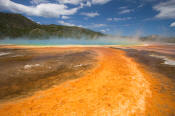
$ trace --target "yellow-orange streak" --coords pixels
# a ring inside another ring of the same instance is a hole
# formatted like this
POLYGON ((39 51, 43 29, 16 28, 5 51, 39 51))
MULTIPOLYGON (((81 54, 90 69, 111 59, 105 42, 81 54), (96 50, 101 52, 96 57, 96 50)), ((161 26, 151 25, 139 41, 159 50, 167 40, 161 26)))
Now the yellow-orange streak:
POLYGON ((145 101, 146 97, 151 95, 149 84, 144 77, 144 76, 138 69, 136 64, 132 60, 125 56, 124 52, 118 50, 114 50, 109 48, 91 48, 99 54, 99 58, 98 66, 94 69, 90 70, 90 72, 83 77, 76 80, 66 82, 58 86, 56 86, 47 90, 35 93, 32 97, 30 97, 13 102, 7 103, 0 105, 0 116, 46 116, 92 116, 118 116, 116 115, 123 116, 130 116, 132 115, 141 116, 145 115, 146 102, 145 101))

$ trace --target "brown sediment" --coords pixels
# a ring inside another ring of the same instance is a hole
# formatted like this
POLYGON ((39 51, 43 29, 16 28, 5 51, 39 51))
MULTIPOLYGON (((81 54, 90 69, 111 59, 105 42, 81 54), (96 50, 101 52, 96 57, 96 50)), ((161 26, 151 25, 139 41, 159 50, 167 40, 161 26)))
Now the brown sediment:
MULTIPOLYGON (((141 62, 136 63, 135 60, 127 56, 125 52, 120 50, 109 48, 98 47, 98 48, 93 47, 87 49, 97 54, 96 59, 98 65, 88 70, 88 72, 80 78, 73 80, 66 81, 49 89, 37 92, 32 96, 14 101, 5 102, 0 105, 0 115, 5 116, 22 116, 26 115, 41 116, 92 116, 108 116, 106 115, 115 116, 173 116, 175 109, 175 101, 173 97, 173 82, 167 77, 156 72, 147 70, 141 62), (164 82, 165 86, 162 86, 162 82, 164 82)), ((75 48, 81 51, 88 48, 75 48)), ((68 50, 69 52, 69 48, 65 48, 61 51, 68 50)), ((46 49, 46 53, 50 52, 46 49)), ((40 53, 40 49, 36 52, 40 53)))
POLYGON ((95 60, 96 54, 96 53, 87 49, 83 49, 69 48, 69 50, 62 48, 25 48, 3 47, 5 48, 0 48, 0 53, 10 53, 0 58, 0 100, 1 102, 12 98, 23 97, 28 95, 32 95, 33 92, 40 90, 46 89, 52 87, 53 85, 57 85, 65 81, 70 79, 74 79, 80 77, 87 72, 88 69, 90 69, 95 66, 96 58, 95 60))

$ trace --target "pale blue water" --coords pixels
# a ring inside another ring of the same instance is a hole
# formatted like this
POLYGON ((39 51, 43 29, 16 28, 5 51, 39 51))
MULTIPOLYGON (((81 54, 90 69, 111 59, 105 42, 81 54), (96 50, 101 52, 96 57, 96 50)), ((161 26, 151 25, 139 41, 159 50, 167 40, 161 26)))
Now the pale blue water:
POLYGON ((45 46, 50 45, 48 46, 53 45, 53 46, 58 45, 131 45, 138 44, 137 42, 127 41, 111 39, 102 39, 90 40, 80 39, 82 40, 74 39, 46 39, 40 40, 42 39, 38 40, 40 39, 35 40, 25 39, 3 39, 5 40, 0 40, 0 44, 3 45, 1 44, 6 44, 23 45, 32 45, 45 46))

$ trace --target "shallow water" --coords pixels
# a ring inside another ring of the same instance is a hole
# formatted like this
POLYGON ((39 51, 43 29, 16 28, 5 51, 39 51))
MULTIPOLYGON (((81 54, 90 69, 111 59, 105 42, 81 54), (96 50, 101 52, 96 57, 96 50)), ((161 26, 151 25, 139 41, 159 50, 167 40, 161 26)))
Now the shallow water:
POLYGON ((0 56, 3 56, 11 54, 8 52, 0 52, 0 56))
POLYGON ((97 39, 99 40, 95 39, 94 40, 80 39, 37 39, 33 40, 29 39, 2 39, 4 40, 0 40, 0 45, 7 44, 24 45, 37 45, 41 46, 42 44, 42 46, 53 45, 133 45, 138 44, 137 42, 124 40, 110 39, 97 39))
POLYGON ((153 55, 149 55, 156 58, 163 59, 164 60, 164 64, 175 66, 175 60, 169 58, 165 56, 161 56, 152 54, 153 55))

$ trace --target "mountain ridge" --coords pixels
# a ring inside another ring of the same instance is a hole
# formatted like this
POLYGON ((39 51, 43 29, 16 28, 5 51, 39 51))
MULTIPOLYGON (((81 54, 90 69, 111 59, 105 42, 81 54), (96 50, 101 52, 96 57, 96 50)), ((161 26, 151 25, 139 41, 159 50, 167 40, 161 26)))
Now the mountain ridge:
POLYGON ((89 29, 81 28, 83 27, 69 26, 58 25, 52 24, 46 25, 42 25, 35 22, 20 14, 0 12, 0 39, 7 38, 5 37, 14 38, 24 37, 29 38, 48 38, 54 36, 54 37, 63 38, 75 38, 79 39, 82 38, 86 38, 91 39, 99 37, 105 35, 102 33, 93 31, 89 29))

